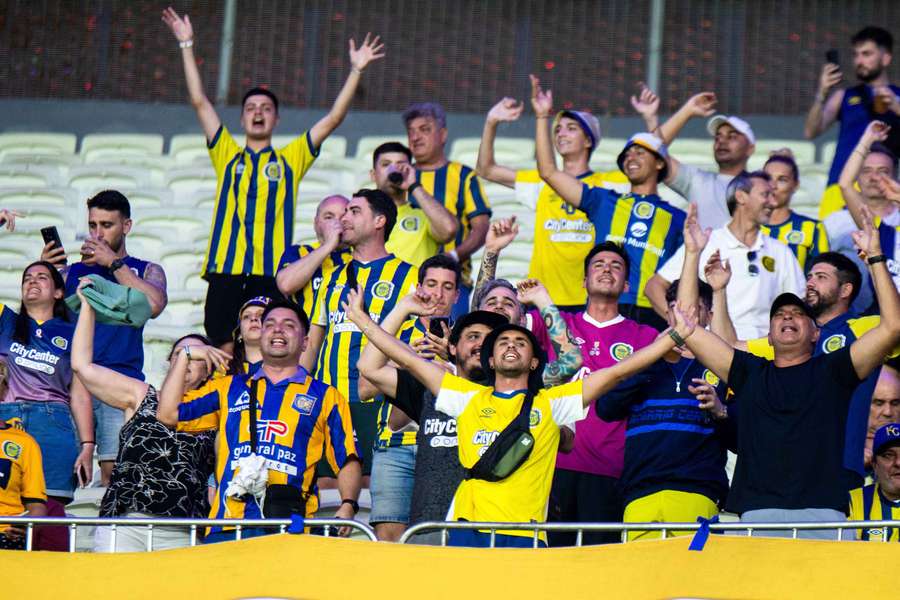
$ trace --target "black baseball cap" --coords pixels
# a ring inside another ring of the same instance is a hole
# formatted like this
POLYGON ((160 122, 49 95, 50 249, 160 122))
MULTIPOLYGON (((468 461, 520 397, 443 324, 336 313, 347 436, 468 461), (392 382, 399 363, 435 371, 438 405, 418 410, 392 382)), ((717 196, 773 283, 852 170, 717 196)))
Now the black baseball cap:
POLYGON ((508 319, 501 314, 489 311, 477 310, 466 314, 456 321, 450 333, 449 339, 449 343, 453 345, 457 345, 464 329, 475 324, 481 324, 493 329, 508 323, 508 319))
POLYGON ((815 317, 811 308, 800 297, 793 293, 786 292, 779 295, 773 302, 770 311, 770 321, 778 309, 785 306, 795 306, 800 307, 807 316, 815 322, 815 317))
POLYGON ((484 340, 481 351, 481 364, 490 385, 495 383, 495 371, 490 365, 489 360, 493 354, 494 347, 500 335, 508 331, 517 331, 526 335, 532 345, 533 353, 539 362, 538 367, 529 374, 528 388, 535 392, 543 388, 543 371, 547 361, 546 354, 535 335, 527 328, 517 324, 510 323, 504 318, 504 323, 493 330, 484 340))

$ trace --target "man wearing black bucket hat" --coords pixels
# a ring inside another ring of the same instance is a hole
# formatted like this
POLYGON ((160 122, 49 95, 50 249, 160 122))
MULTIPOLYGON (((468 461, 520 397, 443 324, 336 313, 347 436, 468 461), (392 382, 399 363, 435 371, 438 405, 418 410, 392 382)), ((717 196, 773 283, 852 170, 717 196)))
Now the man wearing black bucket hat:
MULTIPOLYGON (((419 357, 406 345, 394 338, 371 319, 363 307, 358 292, 351 291, 344 306, 347 317, 356 324, 367 338, 403 370, 407 370, 436 396, 435 408, 456 419, 460 461, 466 473, 454 496, 447 518, 451 520, 503 522, 545 522, 552 475, 562 426, 571 425, 583 418, 584 408, 627 377, 649 366, 693 333, 695 309, 687 316, 679 312, 676 327, 650 345, 612 367, 595 372, 584 379, 544 389, 542 375, 545 357, 534 335, 524 327, 510 323, 496 328, 484 339, 480 358, 487 385, 477 384, 447 372, 441 367, 419 357)), ((499 530, 495 537, 495 545, 513 547, 532 546, 533 532, 499 530)), ((489 534, 459 530, 451 532, 451 545, 486 546, 491 538, 489 534)), ((545 535, 540 535, 540 542, 545 545, 545 535)))

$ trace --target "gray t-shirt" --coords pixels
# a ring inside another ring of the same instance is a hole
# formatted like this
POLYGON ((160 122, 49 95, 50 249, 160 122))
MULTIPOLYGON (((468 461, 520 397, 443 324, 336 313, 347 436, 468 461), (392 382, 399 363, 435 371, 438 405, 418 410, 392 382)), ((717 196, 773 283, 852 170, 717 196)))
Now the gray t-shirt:
POLYGON ((716 173, 681 163, 680 162, 676 175, 672 181, 666 183, 669 187, 689 201, 697 204, 699 225, 704 228, 719 228, 724 226, 732 219, 727 208, 726 198, 727 186, 735 176, 716 173))

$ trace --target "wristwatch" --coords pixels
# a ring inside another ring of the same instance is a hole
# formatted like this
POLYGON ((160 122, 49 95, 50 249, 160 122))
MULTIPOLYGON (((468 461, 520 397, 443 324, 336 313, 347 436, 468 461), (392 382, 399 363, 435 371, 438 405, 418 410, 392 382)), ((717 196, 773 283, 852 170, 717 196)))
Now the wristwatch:
POLYGON ((109 264, 108 271, 111 273, 113 273, 118 269, 125 266, 125 261, 121 258, 117 258, 109 264))
POLYGON ((887 257, 883 254, 879 255, 873 256, 867 258, 867 262, 870 266, 880 262, 887 262, 887 257))
POLYGON ((414 182, 409 186, 407 191, 411 196, 417 188, 422 187, 422 184, 418 182, 414 182))
POLYGON ((342 499, 342 505, 345 504, 349 504, 353 510, 354 511, 354 515, 358 513, 359 511, 359 505, 357 501, 350 499, 342 499))

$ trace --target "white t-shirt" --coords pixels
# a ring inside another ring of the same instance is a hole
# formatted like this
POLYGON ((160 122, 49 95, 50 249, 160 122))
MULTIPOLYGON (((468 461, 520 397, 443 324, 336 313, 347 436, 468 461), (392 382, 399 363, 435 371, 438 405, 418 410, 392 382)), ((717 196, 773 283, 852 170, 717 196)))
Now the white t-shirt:
POLYGON ((675 178, 666 185, 690 202, 697 203, 698 215, 698 222, 702 228, 717 228, 724 227, 731 219, 727 206, 726 197, 727 187, 735 175, 724 175, 680 163, 675 178))
MULTIPOLYGON (((723 260, 729 260, 732 272, 731 279, 726 290, 729 314, 739 339, 753 339, 766 336, 769 331, 769 313, 772 302, 780 293, 791 292, 804 298, 805 278, 796 258, 786 245, 760 232, 751 248, 736 238, 726 226, 711 231, 710 239, 700 258, 699 275, 705 282, 704 267, 708 259, 718 249, 723 260)), ((682 246, 658 272, 661 277, 670 282, 680 278, 686 249, 682 246)))

